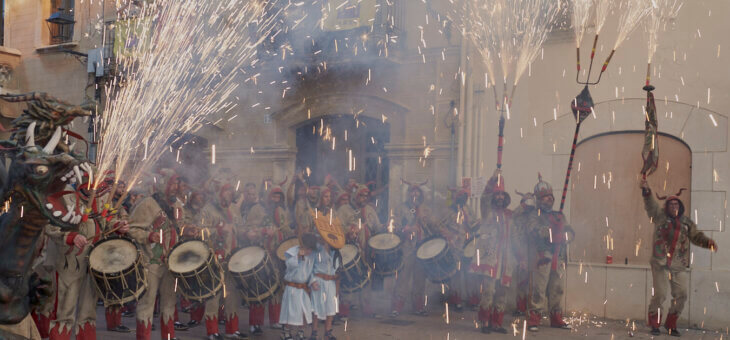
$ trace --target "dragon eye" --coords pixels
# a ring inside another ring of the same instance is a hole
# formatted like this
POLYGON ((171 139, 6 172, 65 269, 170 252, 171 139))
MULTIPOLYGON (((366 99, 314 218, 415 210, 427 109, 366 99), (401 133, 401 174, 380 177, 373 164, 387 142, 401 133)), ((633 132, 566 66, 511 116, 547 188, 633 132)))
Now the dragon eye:
POLYGON ((39 165, 35 167, 35 173, 38 175, 43 175, 47 174, 49 170, 47 166, 43 165, 39 165))

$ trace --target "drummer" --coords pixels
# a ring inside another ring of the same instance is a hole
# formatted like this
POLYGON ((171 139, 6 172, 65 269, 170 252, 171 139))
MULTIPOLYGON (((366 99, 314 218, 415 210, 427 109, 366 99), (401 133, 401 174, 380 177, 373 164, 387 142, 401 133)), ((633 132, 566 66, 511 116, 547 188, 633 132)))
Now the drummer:
MULTIPOLYGON (((185 204, 181 231, 183 240, 201 240, 201 223, 202 219, 200 213, 205 205, 206 199, 205 191, 201 190, 193 190, 190 194, 189 198, 185 204)), ((187 325, 190 327, 194 327, 202 323, 205 312, 205 304, 193 303, 190 307, 190 320, 187 325)))
MULTIPOLYGON (((275 254, 278 246, 282 241, 295 235, 294 231, 290 226, 286 206, 284 193, 281 186, 285 184, 283 182, 278 185, 273 185, 269 191, 266 206, 266 214, 263 216, 254 212, 255 206, 248 215, 247 219, 244 223, 244 229, 246 234, 247 242, 264 247, 271 254, 275 254)), ((259 335, 263 333, 262 327, 264 323, 266 305, 253 303, 249 307, 249 322, 252 335, 259 335)), ((274 296, 269 302, 269 321, 272 328, 282 328, 278 321, 281 308, 281 293, 274 296)))
POLYGON ((160 173, 156 177, 155 193, 151 196, 143 198, 133 209, 130 214, 129 221, 131 227, 129 233, 142 248, 142 258, 147 270, 147 291, 140 299, 137 306, 137 324, 136 337, 140 340, 149 340, 151 335, 152 320, 156 297, 159 291, 160 297, 161 331, 161 339, 174 339, 174 316, 176 301, 176 293, 174 289, 174 280, 165 263, 166 257, 177 241, 178 233, 178 220, 183 218, 182 202, 177 198, 182 194, 180 185, 182 181, 172 169, 160 169, 160 173))
POLYGON ((424 204, 424 193, 422 188, 426 183, 411 183, 404 180, 403 182, 408 185, 406 200, 396 209, 393 218, 393 223, 398 229, 393 231, 399 234, 403 240, 403 247, 404 261, 403 268, 397 275, 397 279, 394 288, 394 296, 392 302, 392 316, 396 318, 402 311, 410 294, 413 312, 418 315, 427 315, 425 299, 425 289, 426 277, 422 266, 417 263, 416 252, 416 245, 425 238, 439 233, 432 222, 431 209, 424 204))
MULTIPOLYGON (((467 184, 457 189, 450 189, 452 192, 453 203, 444 211, 442 219, 443 223, 442 228, 442 234, 449 242, 451 247, 455 249, 462 249, 472 233, 471 227, 475 224, 475 217, 467 203, 471 193, 469 185, 467 184)), ((449 283, 449 293, 448 302, 459 312, 463 311, 462 299, 468 296, 471 291, 467 291, 467 279, 469 274, 469 270, 467 266, 461 266, 458 273, 449 283)))
MULTIPOLYGON (((339 215, 343 223, 348 243, 357 244, 362 250, 366 249, 368 240, 371 236, 383 231, 383 226, 380 221, 375 209, 370 203, 370 190, 366 185, 360 184, 355 187, 351 201, 353 213, 352 217, 348 217, 346 209, 341 212, 338 210, 339 215)), ((372 317, 376 316, 370 302, 370 297, 372 289, 372 279, 371 284, 363 289, 360 293, 361 306, 364 314, 372 317)))
MULTIPOLYGON (((236 247, 236 225, 241 225, 240 216, 232 204, 234 193, 233 187, 229 184, 224 184, 216 188, 212 200, 205 204, 200 213, 200 224, 205 227, 203 232, 208 243, 212 244, 212 248, 219 261, 223 261, 228 258, 236 247)), ((220 301, 222 295, 225 314, 225 338, 234 339, 248 339, 247 335, 239 331, 238 311, 242 303, 242 298, 235 282, 230 275, 225 275, 224 289, 205 303, 205 321, 208 338, 212 340, 223 340, 218 330, 218 321, 220 301)))
MULTIPOLYGON (((69 340, 74 329, 78 339, 96 339, 96 303, 98 299, 98 295, 89 275, 87 257, 92 244, 100 240, 107 228, 115 228, 119 234, 125 234, 130 230, 126 221, 114 219, 107 222, 106 218, 101 216, 103 207, 102 203, 109 198, 109 192, 113 182, 112 178, 101 183, 96 192, 97 199, 91 205, 92 218, 80 222, 78 232, 62 231, 60 227, 47 224, 44 231, 55 245, 49 249, 49 257, 55 260, 55 267, 58 277, 56 319, 51 321, 49 339, 69 340)), ((89 193, 86 189, 77 191, 86 206, 89 201, 89 193)), ((72 209, 77 205, 75 201, 68 200, 65 205, 72 209)), ((71 218, 83 218, 74 216, 67 214, 71 218)), ((83 186, 88 186, 88 176, 87 181, 83 186)))

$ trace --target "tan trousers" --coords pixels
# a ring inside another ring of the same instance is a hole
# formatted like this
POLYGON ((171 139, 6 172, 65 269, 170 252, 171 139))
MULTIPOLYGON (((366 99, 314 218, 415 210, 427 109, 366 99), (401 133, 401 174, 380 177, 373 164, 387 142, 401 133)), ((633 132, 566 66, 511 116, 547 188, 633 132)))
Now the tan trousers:
POLYGON ((505 297, 508 287, 504 287, 501 283, 500 280, 489 276, 484 276, 482 283, 479 308, 485 310, 490 310, 493 308, 502 313, 505 309, 506 301, 505 297))
POLYGON ((147 281, 148 283, 147 290, 142 296, 138 303, 136 312, 138 321, 146 324, 152 321, 154 310, 155 301, 158 291, 160 295, 160 311, 163 322, 166 322, 174 318, 175 307, 176 303, 175 280, 169 271, 166 266, 158 264, 149 264, 147 267, 147 281))
POLYGON ((558 262, 556 270, 551 270, 551 262, 549 261, 541 265, 533 264, 531 267, 531 298, 527 309, 531 312, 545 313, 562 312, 564 307, 563 304, 564 286, 563 279, 565 276, 565 267, 562 261, 558 262))
POLYGON ((230 275, 226 275, 225 278, 224 290, 223 288, 217 293, 215 297, 208 299, 205 303, 205 318, 210 319, 217 318, 219 314, 220 301, 223 299, 223 303, 226 319, 231 319, 232 316, 241 314, 239 312, 242 298, 240 292, 237 287, 237 285, 230 275))
POLYGON ((395 310, 399 309, 409 298, 415 311, 424 309, 426 277, 423 267, 418 261, 416 255, 415 242, 410 242, 413 243, 404 245, 404 263, 401 271, 397 273, 398 277, 394 289, 394 293, 397 306, 395 310))
POLYGON ((670 269, 665 266, 650 261, 651 263, 653 286, 653 295, 650 301, 649 308, 649 313, 657 313, 666 299, 668 289, 671 289, 672 300, 669 310, 669 314, 675 314, 679 315, 683 310, 687 297, 688 271, 679 269, 681 270, 670 269))
POLYGON ((96 303, 98 299, 97 293, 92 284, 90 275, 84 275, 71 280, 63 278, 61 273, 59 273, 58 284, 58 301, 56 319, 51 321, 50 325, 51 329, 59 325, 60 330, 70 329, 74 326, 79 326, 88 323, 95 324, 96 318, 96 303))
MULTIPOLYGON (((33 340, 38 340, 42 339, 30 314, 28 314, 20 323, 9 325, 0 325, 0 330, 13 334, 6 337, 9 340, 15 340, 16 338, 11 335, 18 335, 19 337, 17 339, 27 338, 33 340)), ((0 332, 0 339, 5 339, 6 335, 0 332)))

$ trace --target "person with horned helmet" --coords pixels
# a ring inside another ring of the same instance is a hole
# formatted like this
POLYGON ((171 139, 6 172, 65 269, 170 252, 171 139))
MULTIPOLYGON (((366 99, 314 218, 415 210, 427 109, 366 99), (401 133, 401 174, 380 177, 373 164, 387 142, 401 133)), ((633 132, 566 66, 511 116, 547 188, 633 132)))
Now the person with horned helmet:
POLYGON ((241 219, 246 222, 247 217, 252 210, 256 207, 260 208, 260 213, 265 214, 263 207, 259 204, 259 200, 258 195, 256 189, 256 184, 252 182, 249 182, 244 185, 243 194, 243 201, 239 207, 241 219))
MULTIPOLYGON (((355 218, 355 211, 351 204, 350 196, 351 196, 349 191, 343 189, 342 191, 336 193, 334 201, 334 205, 336 216, 338 216, 341 222, 342 227, 344 232, 357 229, 358 223, 355 218)), ((342 293, 339 300, 339 311, 338 315, 345 320, 349 319, 351 302, 353 295, 342 293)), ((362 295, 362 291, 357 294, 358 300, 362 295)), ((369 290, 369 288, 364 288, 363 290, 369 290)))
POLYGON ((665 327, 670 335, 678 337, 682 334, 677 331, 677 321, 684 307, 687 297, 688 268, 690 264, 690 243, 716 252, 718 247, 716 242, 697 229, 697 225, 688 216, 684 215, 685 210, 684 205, 679 197, 684 189, 680 189, 677 194, 667 197, 656 196, 661 200, 666 200, 662 208, 651 194, 652 190, 644 178, 640 184, 646 212, 655 227, 653 239, 653 249, 650 261, 653 281, 653 295, 649 304, 647 320, 652 329, 651 335, 660 335, 660 326, 662 317, 661 309, 667 295, 668 285, 671 289, 672 300, 665 322, 665 327))
POLYGON ((79 184, 77 199, 84 201, 82 205, 89 206, 90 210, 85 211, 83 215, 76 215, 74 207, 82 202, 66 202, 69 211, 62 219, 68 220, 75 219, 81 220, 78 231, 62 231, 59 227, 48 224, 45 229, 45 233, 54 244, 53 251, 49 256, 55 260, 55 267, 57 275, 57 305, 56 318, 51 321, 49 338, 55 340, 68 340, 71 336, 72 328, 75 328, 76 338, 86 340, 96 339, 96 303, 98 299, 98 295, 88 271, 88 263, 87 258, 92 245, 97 242, 108 233, 115 231, 120 234, 126 234, 129 230, 129 225, 125 220, 116 218, 116 214, 111 214, 105 203, 110 197, 110 193, 114 180, 113 176, 106 177, 98 186, 95 192, 95 199, 91 199, 91 192, 88 188, 89 177, 85 174, 84 184, 79 184))
POLYGON ((169 288, 174 286, 174 278, 165 264, 166 257, 177 241, 178 235, 178 223, 183 217, 183 206, 181 201, 178 197, 182 196, 181 184, 182 180, 172 169, 161 169, 159 174, 155 176, 154 194, 141 200, 130 213, 129 222, 131 226, 129 234, 142 248, 143 261, 147 272, 147 288, 146 292, 139 301, 137 307, 137 322, 136 339, 141 340, 149 340, 151 336, 152 320, 156 297, 159 291, 160 297, 161 335, 163 339, 175 339, 174 316, 176 305, 176 291, 169 288))
POLYGON ((512 279, 513 283, 512 287, 515 289, 516 309, 513 316, 522 316, 527 314, 527 307, 529 284, 528 261, 528 250, 529 246, 526 228, 528 217, 536 210, 533 193, 524 193, 516 192, 521 198, 519 206, 514 210, 510 230, 511 247, 514 258, 513 275, 512 279))
MULTIPOLYGON (((212 245, 212 249, 220 262, 224 262, 231 254, 237 245, 236 226, 241 224, 240 217, 233 204, 234 190, 229 183, 221 183, 218 185, 214 185, 212 199, 207 202, 200 212, 199 225, 203 226, 207 242, 212 245)), ((225 279, 224 286, 232 288, 226 290, 225 294, 221 291, 214 297, 205 302, 205 319, 206 331, 209 339, 223 339, 218 330, 218 321, 220 302, 222 298, 225 314, 225 338, 238 339, 248 339, 247 335, 239 331, 239 323, 238 312, 242 299, 238 289, 233 289, 236 285, 231 275, 224 275, 225 279)))
MULTIPOLYGON (((467 204, 471 192, 469 183, 465 182, 460 188, 449 188, 452 194, 452 203, 445 208, 440 215, 441 222, 439 226, 442 234, 449 242, 452 249, 462 249, 469 238, 475 231, 471 228, 478 227, 478 221, 467 204)), ((467 290, 467 275, 469 275, 469 268, 463 264, 458 272, 449 282, 448 302, 452 306, 459 312, 463 311, 462 298, 466 298, 469 294, 467 290)))
POLYGON ((399 234, 403 243, 403 251, 404 257, 402 270, 397 275, 391 307, 393 317, 398 316, 404 309, 406 300, 410 298, 413 313, 426 316, 425 291, 426 276, 423 267, 418 263, 416 255, 417 244, 427 237, 440 233, 434 226, 431 209, 424 203, 425 197, 422 187, 426 185, 427 181, 420 183, 413 183, 403 180, 401 181, 407 185, 407 195, 405 200, 394 212, 392 223, 398 228, 392 232, 399 234))
MULTIPOLYGON (((259 244, 271 254, 276 254, 277 248, 282 241, 290 237, 295 236, 295 232, 291 227, 289 216, 286 207, 285 195, 282 187, 287 180, 286 179, 277 185, 272 185, 269 191, 266 206, 266 215, 261 220, 259 228, 255 228, 255 221, 250 220, 254 217, 250 212, 245 225, 247 239, 255 244, 259 244)), ((262 327, 265 321, 265 313, 266 305, 254 303, 249 306, 249 320, 250 330, 253 335, 259 335, 263 333, 262 327)), ((268 314, 270 326, 274 328, 280 328, 281 326, 278 321, 281 308, 281 294, 277 294, 268 302, 269 310, 268 314)))
POLYGON ((320 194, 320 186, 311 186, 307 185, 303 178, 303 174, 300 173, 298 179, 305 189, 306 194, 306 199, 299 199, 295 202, 294 211, 294 217, 298 235, 305 233, 311 233, 315 232, 314 219, 313 221, 312 213, 318 203, 320 194))
MULTIPOLYGON (((202 227, 201 223, 202 219, 201 214, 202 210, 206 204, 206 194, 204 190, 194 189, 190 192, 188 200, 185 203, 183 217, 181 224, 181 240, 198 240, 202 239, 202 227)), ((205 304, 197 302, 188 302, 187 302, 190 315, 190 319, 186 326, 190 327, 194 327, 202 323, 205 312, 205 304)))
POLYGON ((549 312, 550 320, 550 326, 554 328, 572 329, 562 318, 564 286, 563 279, 565 275, 566 257, 566 244, 574 238, 568 234, 575 234, 568 224, 562 212, 553 210, 554 200, 552 188, 548 182, 543 181, 541 175, 538 173, 538 182, 535 186, 533 191, 536 201, 537 209, 528 216, 526 227, 531 244, 528 259, 532 285, 531 294, 528 304, 528 330, 534 332, 538 331, 543 312, 549 312))
POLYGON ((510 195, 505 190, 505 183, 501 170, 497 169, 489 180, 480 197, 480 209, 482 220, 477 233, 476 253, 469 270, 482 276, 482 290, 478 316, 479 320, 482 324, 481 333, 496 332, 506 334, 507 330, 502 326, 505 306, 505 297, 507 289, 511 284, 513 260, 510 248, 510 241, 512 212, 508 207, 511 201, 510 195))

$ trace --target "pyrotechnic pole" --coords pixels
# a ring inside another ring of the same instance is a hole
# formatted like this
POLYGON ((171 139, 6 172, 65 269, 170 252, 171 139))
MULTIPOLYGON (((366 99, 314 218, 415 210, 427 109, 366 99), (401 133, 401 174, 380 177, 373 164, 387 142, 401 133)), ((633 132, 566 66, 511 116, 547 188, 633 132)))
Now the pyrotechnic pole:
POLYGON ((577 139, 578 139, 581 122, 582 121, 578 120, 576 125, 575 132, 571 149, 567 171, 562 194, 561 198, 560 209, 561 213, 563 211, 567 194, 573 163, 575 152, 577 145, 577 139))

